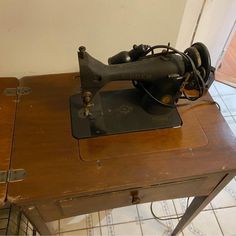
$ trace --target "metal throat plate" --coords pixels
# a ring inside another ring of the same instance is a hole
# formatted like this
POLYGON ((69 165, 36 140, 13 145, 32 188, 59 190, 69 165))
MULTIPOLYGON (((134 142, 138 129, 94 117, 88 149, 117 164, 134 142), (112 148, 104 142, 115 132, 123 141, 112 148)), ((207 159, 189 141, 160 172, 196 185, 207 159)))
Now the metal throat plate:
POLYGON ((94 105, 91 111, 92 116, 86 117, 84 116, 81 95, 77 94, 70 97, 70 108, 71 116, 72 134, 76 139, 95 137, 103 135, 110 135, 141 131, 163 128, 181 127, 182 121, 176 108, 171 108, 156 104, 158 113, 153 114, 149 113, 141 106, 141 102, 142 97, 140 93, 137 89, 124 89, 126 90, 107 91, 101 92, 93 99, 94 105))

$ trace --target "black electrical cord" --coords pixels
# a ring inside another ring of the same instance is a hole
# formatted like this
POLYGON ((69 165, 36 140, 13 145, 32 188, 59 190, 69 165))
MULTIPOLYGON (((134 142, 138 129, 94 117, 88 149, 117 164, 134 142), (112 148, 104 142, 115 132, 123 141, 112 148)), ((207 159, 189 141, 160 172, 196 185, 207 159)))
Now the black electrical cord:
POLYGON ((164 106, 171 107, 171 108, 175 108, 177 106, 175 105, 164 103, 162 102, 150 93, 151 92, 147 90, 141 82, 139 82, 139 84, 142 88, 147 94, 148 95, 154 100, 158 103, 164 106))
MULTIPOLYGON (((213 100, 209 100, 205 99, 200 101, 204 102, 202 103, 193 104, 191 103, 185 103, 177 104, 177 107, 180 107, 190 105, 193 107, 197 106, 204 105, 204 103, 206 103, 210 105, 216 105, 219 110, 220 111, 221 111, 221 107, 220 107, 219 103, 213 100)), ((185 99, 182 97, 180 97, 180 99, 185 99)))
MULTIPOLYGON (((193 96, 195 97, 189 96, 187 95, 184 90, 180 92, 184 95, 178 98, 182 99, 186 99, 192 101, 194 101, 200 98, 204 93, 206 86, 205 82, 200 73, 196 68, 196 67, 192 59, 187 54, 183 53, 172 47, 171 47, 169 43, 168 45, 157 45, 152 47, 148 45, 148 49, 146 52, 146 57, 151 52, 153 56, 162 54, 173 53, 179 54, 181 56, 191 65, 193 74, 198 86, 198 92, 199 92, 198 96, 193 96), (154 54, 154 50, 157 49, 161 49, 159 48, 163 48, 167 49, 166 52, 165 52, 154 54)), ((158 103, 164 106, 174 108, 176 107, 176 104, 170 104, 164 103, 155 97, 142 83, 143 82, 132 81, 134 86, 137 87, 138 84, 146 93, 146 94, 158 103), (137 84, 134 83, 137 82, 137 84)), ((216 102, 211 102, 211 104, 216 104, 220 111, 220 105, 216 102)), ((189 79, 189 76, 186 76, 186 79, 189 79)))
POLYGON ((180 216, 175 217, 171 217, 165 218, 167 217, 163 218, 165 217, 159 217, 154 213, 153 208, 153 202, 151 202, 150 206, 150 210, 154 218, 158 220, 163 221, 170 220, 181 219, 187 210, 189 206, 189 202, 190 198, 189 196, 187 199, 187 204, 185 212, 180 216))
POLYGON ((213 100, 214 101, 205 99, 201 101, 214 105, 216 105, 219 110, 220 111, 221 111, 221 107, 220 107, 219 103, 213 100))
POLYGON ((166 48, 168 53, 170 49, 171 50, 176 53, 182 56, 188 62, 189 62, 192 68, 194 76, 196 79, 197 85, 198 83, 199 96, 195 97, 190 97, 185 94, 184 94, 186 98, 187 99, 192 101, 196 100, 202 96, 204 92, 205 88, 206 87, 205 82, 202 77, 199 71, 197 70, 193 61, 188 55, 184 53, 179 51, 176 49, 172 47, 168 44, 169 45, 158 45, 151 47, 147 50, 146 55, 151 52, 153 53, 154 49, 162 48, 166 48))

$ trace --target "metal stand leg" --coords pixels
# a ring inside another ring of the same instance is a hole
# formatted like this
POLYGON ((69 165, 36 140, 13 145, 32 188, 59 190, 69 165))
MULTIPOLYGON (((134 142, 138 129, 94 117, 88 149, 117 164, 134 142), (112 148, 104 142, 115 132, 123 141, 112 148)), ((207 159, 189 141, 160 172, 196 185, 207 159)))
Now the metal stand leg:
POLYGON ((24 209, 23 210, 25 214, 30 221, 41 235, 51 235, 51 233, 47 225, 42 218, 39 213, 36 207, 32 206, 33 207, 28 207, 24 209))
POLYGON ((221 181, 208 196, 205 196, 195 197, 188 208, 178 224, 172 233, 172 236, 174 236, 176 235, 182 230, 199 214, 210 202, 227 184, 231 181, 234 176, 233 174, 227 174, 221 181))

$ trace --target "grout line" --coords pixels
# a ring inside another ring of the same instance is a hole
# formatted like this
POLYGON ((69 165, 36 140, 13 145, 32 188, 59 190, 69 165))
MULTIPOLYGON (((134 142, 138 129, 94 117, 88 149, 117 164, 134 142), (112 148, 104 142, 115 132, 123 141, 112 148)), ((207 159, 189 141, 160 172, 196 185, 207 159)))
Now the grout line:
POLYGON ((236 115, 232 115, 232 117, 235 123, 236 123, 236 115))
POLYGON ((175 202, 172 198, 172 202, 174 206, 174 208, 176 215, 178 215, 177 210, 177 208, 175 204, 175 202))
MULTIPOLYGON (((223 117, 226 118, 232 118, 233 120, 233 116, 231 115, 227 115, 223 117)), ((227 123, 228 123, 228 122, 227 121, 227 123)))
POLYGON ((210 200, 210 204, 209 202, 211 209, 215 209, 214 208, 212 204, 210 200))
MULTIPOLYGON (((231 97, 236 95, 236 91, 235 91, 235 93, 220 94, 221 97, 231 97)), ((236 90, 236 89, 235 89, 236 90)))
MULTIPOLYGON (((109 226, 122 225, 132 223, 136 223, 140 221, 130 221, 128 222, 117 223, 109 225, 108 226, 109 226)), ((78 231, 87 230, 87 228, 82 228, 78 229, 71 230, 65 231, 63 231, 63 233, 67 233, 74 232, 78 231)), ((88 229, 94 229, 104 227, 105 227, 108 225, 104 226, 106 225, 102 226, 96 226, 88 229)), ((142 220, 143 221, 153 220, 155 218, 150 218, 142 220)), ((141 231, 142 235, 143 236, 144 236, 143 231, 141 231)), ((182 235, 184 235, 182 231, 181 230, 182 235)), ((102 234, 100 235, 102 236, 102 234)))
MULTIPOLYGON (((218 93, 218 95, 213 95, 216 96, 231 96, 236 95, 236 93, 231 92, 233 93, 221 94, 218 88, 217 87, 216 85, 215 88, 218 93)), ((229 87, 230 87, 230 86, 229 85, 229 87)), ((236 92, 236 89, 235 90, 236 92)))
POLYGON ((63 233, 67 233, 71 232, 80 231, 84 230, 93 229, 104 227, 111 226, 119 225, 131 223, 136 223, 139 221, 130 221, 128 222, 124 222, 120 223, 112 224, 101 226, 95 226, 91 228, 84 228, 76 229, 65 231, 63 231, 63 233))
POLYGON ((236 93, 231 93, 233 94, 219 94, 219 97, 220 95, 223 100, 223 97, 231 97, 236 95, 236 93))
POLYGON ((141 220, 138 208, 138 207, 136 203, 136 208, 139 222, 140 227, 141 235, 144 236, 143 231, 141 224, 141 220))
MULTIPOLYGON (((218 225, 222 234, 222 236, 225 236, 219 222, 218 223, 218 219, 214 211, 214 209, 208 209, 208 211, 212 211, 216 219, 218 225)), ((186 230, 187 228, 192 222, 192 221, 186 226, 186 230)), ((197 215, 198 217, 200 213, 205 212, 205 211, 206 210, 202 211, 197 215)))
POLYGON ((231 115, 223 115, 222 113, 223 117, 234 117, 230 114, 231 115))
POLYGON ((215 207, 214 209, 214 207, 211 209, 218 210, 231 208, 236 208, 236 205, 232 206, 220 207, 215 207))
MULTIPOLYGON (((62 232, 65 233, 66 233, 78 231, 89 229, 93 229, 98 228, 110 226, 122 225, 132 223, 136 223, 140 221, 138 220, 133 220, 135 221, 131 221, 118 223, 106 225, 99 227, 101 226, 95 226, 91 228, 83 228, 70 230, 66 231, 66 230, 62 232)), ((150 218, 146 219, 141 220, 143 221, 153 220, 155 218, 150 218)))
MULTIPOLYGON (((232 114, 231 110, 227 105, 224 100, 223 96, 225 97, 228 96, 233 96, 231 95, 223 95, 219 97, 221 97, 221 99, 229 112, 231 116, 235 116, 235 114, 232 114)), ((236 95, 235 93, 234 96, 236 95)))
MULTIPOLYGON (((93 221, 93 214, 95 213, 89 213, 88 215, 87 213, 85 220, 86 218, 86 222, 87 230, 86 228, 87 234, 88 236, 91 235, 91 230, 92 232, 94 224, 93 221)), ((97 214, 99 213, 97 212, 96 212, 97 214)))
POLYGON ((224 234, 221 226, 214 210, 215 209, 212 210, 215 217, 218 225, 223 236, 224 236, 224 234))
POLYGON ((58 231, 59 236, 61 235, 61 231, 60 218, 58 221, 58 230, 59 232, 58 231))
POLYGON ((102 228, 101 223, 100 211, 96 213, 98 213, 99 224, 100 234, 102 236, 102 230, 101 226, 102 228))
MULTIPOLYGON (((146 221, 155 219, 153 218, 149 218, 141 219, 138 207, 136 204, 136 208, 138 216, 138 220, 135 220, 111 224, 107 224, 101 225, 101 219, 100 212, 97 212, 99 221, 99 226, 95 226, 83 228, 66 231, 61 232, 61 227, 60 220, 58 220, 58 228, 59 230, 58 235, 60 236, 62 232, 63 233, 73 232, 82 230, 86 230, 90 229, 99 228, 101 236, 102 236, 102 231, 101 227, 103 227, 119 225, 131 223, 139 223, 142 236, 143 236, 143 232, 141 224, 141 221, 146 221)), ((218 224, 223 235, 224 235, 221 227, 215 212, 215 210, 218 210, 232 208, 236 208, 236 205, 232 206, 220 207, 213 207, 212 203, 210 203, 211 209, 205 209, 202 211, 213 211, 214 214, 216 218, 218 224)), ((171 214, 167 216, 164 216, 164 218, 166 217, 167 218, 173 216, 178 216, 184 214, 182 213, 177 213, 177 209, 175 201, 172 198, 172 203, 174 206, 175 214, 171 214)), ((236 182, 236 179, 235 180, 236 182)))
MULTIPOLYGON (((136 223, 142 221, 146 221, 155 219, 153 218, 149 218, 141 219, 138 209, 137 205, 136 204, 138 215, 138 220, 135 220, 123 222, 117 223, 107 224, 101 225, 100 223, 101 217, 100 219, 100 215, 98 212, 99 220, 99 226, 85 227, 77 229, 71 230, 66 231, 66 230, 62 232, 59 230, 59 233, 64 233, 76 231, 90 229, 97 228, 106 227, 112 225, 118 225, 132 223, 136 223)), ((184 213, 177 213, 177 209, 174 200, 172 200, 174 206, 175 212, 175 214, 173 214, 166 216, 161 216, 164 218, 172 217, 176 216, 180 216, 184 213)), ((215 208, 211 205, 212 209, 204 209, 202 212, 215 210, 225 209, 230 208, 235 208, 236 206, 231 206, 215 208)), ((59 226, 60 225, 60 221, 57 222, 59 222, 59 226)), ((59 227, 60 230, 60 226, 59 227)))
MULTIPOLYGON (((174 206, 174 211, 175 209, 176 216, 178 216, 177 209, 176 204, 175 206, 175 202, 172 198, 172 202, 174 206)), ((177 220, 177 224, 180 222, 181 218, 180 218, 178 219, 177 220)), ((184 236, 184 234, 182 230, 180 231, 182 234, 182 236, 184 236)), ((177 226, 176 224, 175 228, 177 226)))

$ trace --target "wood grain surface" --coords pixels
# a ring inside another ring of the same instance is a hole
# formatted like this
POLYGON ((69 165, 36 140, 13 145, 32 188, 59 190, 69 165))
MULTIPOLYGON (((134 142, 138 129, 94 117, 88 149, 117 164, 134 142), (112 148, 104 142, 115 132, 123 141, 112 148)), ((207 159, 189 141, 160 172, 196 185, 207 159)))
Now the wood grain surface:
POLYGON ((180 107, 180 113, 184 120, 183 126, 176 130, 161 130, 126 134, 93 140, 78 141, 72 137, 69 104, 69 96, 79 91, 79 83, 78 74, 64 74, 27 77, 21 79, 20 85, 30 87, 33 93, 21 97, 17 110, 16 123, 12 161, 12 168, 24 168, 27 173, 26 180, 19 182, 11 183, 9 187, 9 198, 12 202, 24 204, 34 201, 73 197, 135 188, 195 177, 213 173, 236 170, 236 147, 235 138, 230 129, 215 105, 200 102, 180 107), (84 161, 80 154, 82 150, 86 150, 88 161, 84 161), (129 142, 132 142, 132 149, 136 148, 136 152, 130 153, 129 142), (108 157, 111 153, 115 158, 108 157), (90 151, 90 145, 94 149, 90 151), (92 157, 87 155, 91 152, 92 157))
POLYGON ((179 128, 158 129, 147 132, 137 132, 136 134, 132 133, 117 135, 98 137, 99 138, 81 139, 79 142, 80 155, 83 160, 88 161, 109 159, 120 158, 128 158, 132 156, 151 154, 154 155, 161 152, 181 150, 186 150, 191 147, 192 148, 202 147, 208 144, 208 140, 196 117, 190 112, 183 113, 183 109, 178 109, 181 110, 181 117, 183 121, 183 127, 179 128))
MULTIPOLYGON (((18 86, 18 80, 15 78, 0 78, 0 171, 8 170, 9 169, 12 144, 13 136, 13 131, 15 115, 16 105, 16 96, 6 96, 3 91, 7 88, 13 88, 18 86)), ((0 207, 4 200, 5 200, 7 187, 6 184, 0 184, 0 207)))

